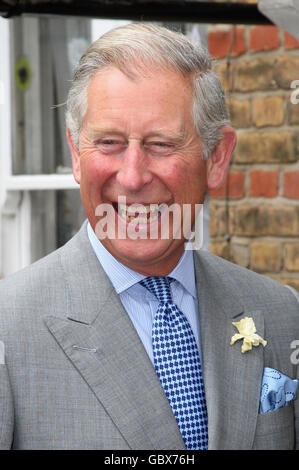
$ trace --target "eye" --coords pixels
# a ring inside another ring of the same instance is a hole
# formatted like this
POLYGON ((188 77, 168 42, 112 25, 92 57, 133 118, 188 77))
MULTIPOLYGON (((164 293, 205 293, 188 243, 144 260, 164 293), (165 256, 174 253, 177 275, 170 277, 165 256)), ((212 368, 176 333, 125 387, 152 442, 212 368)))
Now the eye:
POLYGON ((103 153, 108 154, 112 154, 120 152, 125 148, 126 144, 124 141, 117 139, 102 138, 102 139, 96 142, 96 147, 103 153))
POLYGON ((169 142, 159 141, 150 141, 152 142, 147 142, 144 146, 146 150, 147 151, 153 154, 160 155, 167 155, 173 152, 175 148, 173 144, 169 142))

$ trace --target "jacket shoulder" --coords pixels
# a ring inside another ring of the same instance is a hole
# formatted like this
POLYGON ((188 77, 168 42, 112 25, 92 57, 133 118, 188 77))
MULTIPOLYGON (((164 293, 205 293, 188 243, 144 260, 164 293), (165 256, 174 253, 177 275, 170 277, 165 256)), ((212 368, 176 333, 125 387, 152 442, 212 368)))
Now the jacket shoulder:
POLYGON ((233 295, 237 295, 243 302, 248 304, 254 308, 258 308, 266 303, 282 303, 286 301, 294 305, 295 310, 297 308, 299 314, 298 294, 292 289, 267 276, 257 273, 228 261, 209 252, 201 250, 195 254, 200 267, 199 274, 211 283, 221 284, 227 292, 230 291, 233 295))
POLYGON ((35 262, 0 280, 0 295, 6 295, 4 293, 16 290, 20 291, 19 288, 31 283, 31 289, 39 288, 41 284, 46 287, 51 285, 54 281, 58 282, 57 277, 63 275, 62 265, 61 260, 66 259, 71 259, 75 262, 76 254, 81 248, 81 246, 88 245, 87 234, 86 236, 85 225, 84 223, 79 232, 75 235, 63 246, 57 249, 51 253, 35 262))
MULTIPOLYGON (((30 265, 8 276, 0 281, 0 318, 2 325, 7 322, 18 321, 25 318, 36 317, 37 314, 41 315, 54 312, 60 314, 57 310, 59 305, 64 306, 63 293, 66 283, 66 279, 64 267, 65 261, 73 263, 75 272, 76 262, 81 243, 84 245, 84 236, 81 229, 73 238, 62 247, 30 265)), ((85 245, 88 246, 88 241, 85 240, 85 245)))

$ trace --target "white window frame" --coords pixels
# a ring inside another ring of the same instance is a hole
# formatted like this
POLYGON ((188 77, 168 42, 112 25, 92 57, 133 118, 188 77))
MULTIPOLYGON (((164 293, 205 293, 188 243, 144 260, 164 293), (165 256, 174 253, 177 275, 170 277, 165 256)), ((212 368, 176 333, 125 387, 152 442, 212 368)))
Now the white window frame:
POLYGON ((72 174, 56 174, 12 175, 12 168, 11 97, 11 84, 14 79, 11 75, 10 52, 10 20, 0 18, 0 59, 1 66, 0 70, 1 98, 5 98, 0 103, 0 224, 0 277, 4 277, 26 266, 32 262, 31 249, 31 209, 30 192, 37 190, 63 190, 79 188, 72 174))

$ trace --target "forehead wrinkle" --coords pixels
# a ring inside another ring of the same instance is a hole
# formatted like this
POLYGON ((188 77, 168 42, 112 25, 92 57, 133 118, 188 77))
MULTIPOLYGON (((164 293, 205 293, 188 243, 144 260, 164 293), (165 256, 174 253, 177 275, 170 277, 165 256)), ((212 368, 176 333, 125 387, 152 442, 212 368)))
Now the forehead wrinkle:
MULTIPOLYGON (((185 135, 185 125, 180 130, 176 131, 162 127, 152 129, 145 133, 144 138, 154 137, 158 137, 169 138, 176 142, 180 142, 184 139, 185 135)), ((108 134, 123 135, 125 134, 116 127, 112 126, 98 125, 94 125, 88 122, 87 127, 87 134, 89 138, 93 138, 98 135, 108 134)))

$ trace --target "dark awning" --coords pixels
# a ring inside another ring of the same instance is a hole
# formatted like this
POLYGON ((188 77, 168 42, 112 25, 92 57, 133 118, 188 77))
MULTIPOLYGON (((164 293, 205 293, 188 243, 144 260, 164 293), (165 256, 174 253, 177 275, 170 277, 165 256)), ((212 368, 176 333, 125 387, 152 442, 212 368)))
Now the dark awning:
POLYGON ((247 4, 227 2, 217 3, 212 1, 188 0, 183 1, 179 0, 51 0, 0 0, 0 14, 5 17, 11 17, 20 15, 25 13, 30 14, 47 14, 64 15, 99 18, 124 19, 135 21, 155 21, 201 23, 253 24, 271 24, 271 21, 260 12, 256 4, 247 4))

